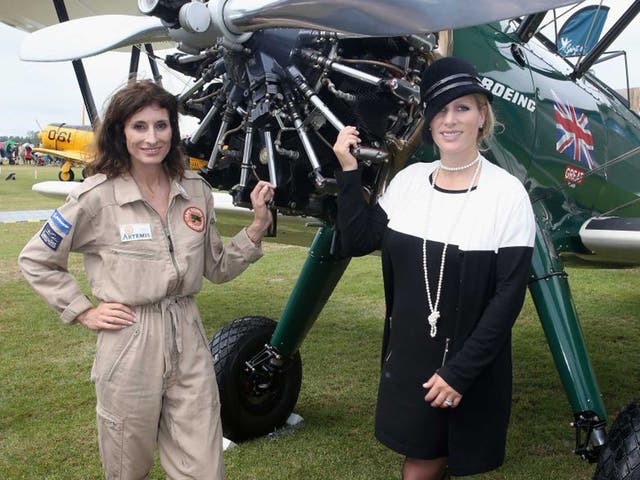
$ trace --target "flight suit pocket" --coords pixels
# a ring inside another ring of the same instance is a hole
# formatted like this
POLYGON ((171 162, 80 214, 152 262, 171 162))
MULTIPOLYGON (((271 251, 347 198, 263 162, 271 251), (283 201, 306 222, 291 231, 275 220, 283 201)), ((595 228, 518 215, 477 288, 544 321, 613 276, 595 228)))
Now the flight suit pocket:
POLYGON ((118 480, 121 476, 123 451, 124 447, 124 420, 118 416, 107 411, 99 404, 96 406, 97 418, 97 425, 99 445, 99 449, 106 480, 118 480))
POLYGON ((169 280, 175 278, 175 269, 167 254, 160 251, 151 249, 149 245, 142 245, 143 242, 130 242, 138 244, 110 248, 105 256, 100 272, 101 276, 96 280, 102 287, 100 291, 103 297, 125 299, 127 304, 141 305, 155 302, 166 294, 169 280))
POLYGON ((108 373, 106 380, 110 381, 124 358, 131 349, 132 346, 138 336, 140 331, 138 326, 136 326, 129 340, 125 345, 123 349, 118 356, 111 367, 108 373))
POLYGON ((158 257, 158 253, 150 250, 138 249, 130 249, 112 248, 111 251, 114 255, 119 256, 126 257, 134 259, 147 260, 153 260, 158 257))

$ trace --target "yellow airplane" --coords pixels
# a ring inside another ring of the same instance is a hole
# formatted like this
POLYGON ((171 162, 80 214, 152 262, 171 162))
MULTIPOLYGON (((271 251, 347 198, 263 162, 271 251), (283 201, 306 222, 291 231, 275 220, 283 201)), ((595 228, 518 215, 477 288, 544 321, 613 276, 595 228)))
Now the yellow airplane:
MULTIPOLYGON (((63 123, 56 123, 48 125, 38 133, 41 145, 34 148, 34 152, 50 155, 64 159, 58 177, 62 181, 72 181, 76 178, 72 167, 82 168, 82 178, 86 177, 85 168, 94 158, 93 150, 94 134, 91 126, 74 126, 63 123)), ((189 169, 198 170, 206 165, 208 161, 197 158, 189 157, 189 169)))
POLYGON ((64 181, 73 181, 75 177, 72 167, 82 168, 82 176, 85 177, 85 168, 87 164, 93 160, 92 145, 94 140, 94 136, 92 128, 88 126, 73 126, 62 123, 57 123, 48 125, 38 133, 41 145, 33 149, 35 152, 50 155, 61 158, 64 160, 58 175, 59 180, 64 181))

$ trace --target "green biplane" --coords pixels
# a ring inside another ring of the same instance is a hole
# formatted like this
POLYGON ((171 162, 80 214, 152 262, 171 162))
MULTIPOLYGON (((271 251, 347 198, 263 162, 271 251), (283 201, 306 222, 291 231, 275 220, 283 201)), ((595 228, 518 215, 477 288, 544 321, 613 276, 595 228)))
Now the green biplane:
MULTIPOLYGON (((213 186, 230 191, 235 205, 249 207, 248 194, 257 178, 267 178, 278 187, 272 208, 282 215, 313 217, 321 222, 297 282, 277 322, 260 316, 247 316, 227 324, 210 342, 220 389, 225 436, 236 441, 263 435, 283 424, 295 406, 303 377, 299 348, 350 261, 337 255, 335 245, 336 185, 334 174, 337 165, 331 150, 337 131, 345 124, 357 124, 365 145, 356 152, 363 169, 364 193, 374 202, 394 174, 409 162, 433 160, 434 152, 419 145, 422 123, 419 88, 421 71, 436 58, 456 54, 476 64, 485 86, 493 92, 495 113, 507 127, 491 141, 487 157, 519 178, 530 194, 538 225, 529 287, 574 416, 577 454, 597 464, 597 479, 640 478, 640 405, 632 402, 607 429, 608 418, 588 356, 563 263, 576 259, 598 265, 640 265, 640 117, 630 109, 627 101, 589 71, 640 10, 640 1, 628 2, 628 9, 600 39, 571 60, 561 53, 559 45, 539 31, 552 9, 575 2, 544 0, 504 2, 339 0, 313 2, 254 0, 221 0, 205 3, 182 0, 139 0, 139 10, 149 16, 81 18, 35 31, 22 46, 23 59, 49 61, 70 60, 81 67, 81 58, 128 45, 167 40, 177 42, 181 51, 165 58, 166 65, 194 79, 192 87, 179 96, 183 111, 201 120, 185 145, 189 155, 208 161, 201 173, 213 186), (93 35, 109 23, 108 35, 93 35), (61 32, 75 31, 66 43, 61 32)), ((106 10, 136 14, 135 8, 127 2, 111 2, 106 10)), ((79 75, 80 87, 88 93, 87 79, 79 75)), ((58 20, 66 20, 66 12, 58 7, 58 20)), ((41 18, 39 25, 54 23, 41 18)))

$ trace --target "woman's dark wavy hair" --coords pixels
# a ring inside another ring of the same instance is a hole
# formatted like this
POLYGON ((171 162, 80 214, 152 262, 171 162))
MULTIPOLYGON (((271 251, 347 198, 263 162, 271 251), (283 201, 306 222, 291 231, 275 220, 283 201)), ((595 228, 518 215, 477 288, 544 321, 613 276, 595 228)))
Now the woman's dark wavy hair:
POLYGON ((95 146, 96 153, 95 158, 87 167, 88 174, 103 173, 109 178, 113 178, 129 171, 131 167, 131 160, 127 147, 124 129, 126 121, 134 114, 147 106, 156 105, 167 110, 172 131, 171 144, 169 152, 162 162, 171 178, 181 179, 185 169, 184 156, 180 146, 180 135, 178 121, 178 103, 176 97, 150 80, 143 80, 129 83, 114 94, 109 103, 103 118, 97 128, 95 146))

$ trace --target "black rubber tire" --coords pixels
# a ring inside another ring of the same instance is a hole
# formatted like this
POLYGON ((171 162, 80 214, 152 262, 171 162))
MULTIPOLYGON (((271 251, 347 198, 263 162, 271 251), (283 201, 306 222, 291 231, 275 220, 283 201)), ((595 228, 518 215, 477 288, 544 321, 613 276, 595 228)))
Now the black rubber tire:
POLYGON ((601 453, 593 480, 640 480, 640 403, 634 401, 621 411, 613 423, 607 437, 607 443, 601 453))
POLYGON ((64 172, 64 174, 61 170, 58 174, 58 177, 60 181, 73 181, 75 177, 73 170, 69 170, 68 172, 64 172))
POLYGON ((302 365, 299 352, 295 353, 278 373, 270 379, 269 388, 260 396, 251 387, 252 381, 260 378, 245 368, 245 363, 259 353, 269 341, 275 329, 276 322, 265 317, 249 316, 237 319, 226 325, 214 335, 209 344, 213 358, 220 395, 223 432, 225 437, 235 442, 239 442, 268 434, 284 424, 291 413, 297 401, 302 379, 302 365))
POLYGON ((86 168, 82 168, 81 173, 82 178, 85 179, 86 179, 87 175, 86 168))

